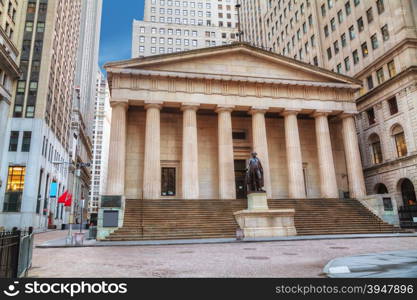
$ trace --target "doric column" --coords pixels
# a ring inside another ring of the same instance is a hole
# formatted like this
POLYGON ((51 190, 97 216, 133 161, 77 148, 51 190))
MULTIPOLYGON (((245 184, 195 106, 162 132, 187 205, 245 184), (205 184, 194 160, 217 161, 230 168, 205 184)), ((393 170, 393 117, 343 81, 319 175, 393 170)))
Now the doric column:
POLYGON ((295 199, 306 198, 304 177, 303 170, 303 165, 300 141, 298 123, 297 115, 299 111, 293 110, 286 110, 281 114, 284 116, 285 124, 286 155, 287 155, 288 180, 289 188, 289 198, 295 199))
POLYGON ((143 199, 159 199, 161 195, 161 177, 160 154, 160 115, 161 103, 150 103, 145 105, 146 113, 146 121, 145 144, 144 164, 143 185, 143 199))
POLYGON ((315 121, 317 144, 318 157, 320 173, 320 180, 321 196, 325 198, 339 198, 338 191, 335 169, 332 150, 329 127, 328 120, 328 112, 316 112, 314 115, 315 121))
POLYGON ((184 199, 198 199, 199 197, 198 151, 197 124, 196 112, 198 109, 199 105, 188 105, 186 104, 182 106, 183 116, 183 128, 182 171, 182 194, 184 199))
POLYGON ((257 153, 260 160, 262 164, 264 175, 264 188, 267 194, 267 196, 270 200, 272 197, 272 192, 270 172, 269 161, 268 147, 266 129, 265 118, 266 108, 255 108, 255 107, 251 109, 250 113, 252 116, 252 124, 253 146, 253 151, 257 153))
POLYGON ((117 195, 124 196, 125 170, 126 148, 127 115, 128 102, 126 101, 111 101, 112 111, 111 128, 109 148, 108 168, 109 170, 106 190, 107 195, 117 195))
POLYGON ((234 107, 232 106, 227 106, 219 107, 215 110, 218 114, 218 134, 219 178, 219 195, 220 199, 235 199, 236 197, 235 181, 234 164, 234 154, 233 147, 232 128, 231 113, 234 107))
POLYGON ((349 114, 342 115, 343 133, 344 146, 346 161, 349 183, 350 197, 355 198, 360 198, 366 196, 366 191, 362 166, 358 143, 358 141, 355 124, 354 117, 349 114))

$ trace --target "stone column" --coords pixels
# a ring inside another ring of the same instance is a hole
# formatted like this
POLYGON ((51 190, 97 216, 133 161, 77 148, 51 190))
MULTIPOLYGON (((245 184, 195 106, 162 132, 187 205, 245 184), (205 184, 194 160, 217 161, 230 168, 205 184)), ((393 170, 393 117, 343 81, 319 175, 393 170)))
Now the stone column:
POLYGON ((343 133, 344 146, 346 161, 349 183, 350 197, 355 198, 360 198, 366 196, 366 191, 362 166, 358 143, 358 141, 355 124, 354 117, 348 114, 344 114, 346 115, 342 115, 343 133))
POLYGON ((160 115, 161 103, 151 103, 145 105, 146 113, 146 121, 145 144, 144 163, 143 186, 143 199, 159 199, 161 195, 161 177, 160 154, 160 115))
POLYGON ((264 188, 267 194, 267 198, 272 199, 272 190, 270 173, 269 160, 268 148, 266 128, 265 119, 266 108, 253 108, 250 112, 252 116, 252 124, 253 146, 253 151, 257 153, 262 165, 264 173, 264 188))
POLYGON ((232 128, 231 113, 234 107, 232 106, 226 106, 220 107, 220 106, 215 110, 218 114, 218 134, 219 178, 219 195, 220 199, 236 199, 235 179, 234 164, 234 156, 232 132, 232 128))
POLYGON ((293 110, 287 110, 283 112, 285 124, 286 155, 287 155, 288 180, 289 188, 289 197, 292 199, 299 199, 306 198, 302 156, 301 149, 297 115, 299 111, 293 110))
POLYGON ((108 168, 108 174, 106 195, 122 196, 124 195, 125 175, 126 144, 127 119, 128 101, 111 101, 112 111, 111 128, 109 149, 108 168))
POLYGON ((183 144, 182 153, 182 194, 184 199, 198 199, 199 197, 198 151, 197 124, 196 112, 198 109, 199 105, 188 105, 186 104, 182 106, 183 116, 183 144))
POLYGON ((314 115, 315 121, 317 144, 318 157, 320 173, 320 179, 321 197, 328 198, 339 198, 336 176, 334 163, 331 143, 329 127, 328 120, 328 112, 316 112, 314 115))

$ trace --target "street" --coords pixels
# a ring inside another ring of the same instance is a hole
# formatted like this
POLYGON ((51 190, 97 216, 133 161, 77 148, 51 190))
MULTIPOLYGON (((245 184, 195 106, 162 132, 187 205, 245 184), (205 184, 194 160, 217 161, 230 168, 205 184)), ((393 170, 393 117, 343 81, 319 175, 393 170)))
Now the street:
MULTIPOLYGON (((417 250, 417 237, 402 237, 400 238, 377 238, 325 240, 291 241, 244 243, 181 245, 145 246, 127 246, 79 248, 51 248, 45 249, 35 248, 33 255, 33 266, 29 274, 31 278, 42 277, 52 277, 56 278, 71 277, 151 277, 155 278, 162 277, 317 277, 323 277, 323 268, 330 260, 338 257, 378 252, 401 250, 417 250)), ((61 238, 66 235, 67 231, 55 231, 36 235, 35 244, 40 244, 48 240, 61 238)))

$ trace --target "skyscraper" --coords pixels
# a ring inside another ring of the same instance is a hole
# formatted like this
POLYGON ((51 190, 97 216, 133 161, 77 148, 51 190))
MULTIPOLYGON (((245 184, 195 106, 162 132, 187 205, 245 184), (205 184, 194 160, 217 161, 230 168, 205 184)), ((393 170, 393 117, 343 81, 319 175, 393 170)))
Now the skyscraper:
POLYGON ((144 21, 134 20, 133 25, 132 50, 132 57, 140 57, 159 54, 191 50, 193 49, 228 44, 237 40, 236 30, 237 24, 237 14, 235 6, 235 0, 196 0, 190 1, 180 0, 145 0, 144 21))
POLYGON ((380 205, 386 207, 387 211, 401 207, 399 216, 402 226, 416 226, 406 212, 408 207, 417 203, 415 189, 417 185, 417 162, 415 156, 417 152, 417 121, 416 117, 417 97, 416 81, 417 61, 417 2, 410 0, 387 1, 381 0, 348 0, 344 1, 326 0, 291 0, 265 1, 266 6, 256 5, 257 9, 249 9, 256 0, 240 0, 242 7, 240 11, 244 36, 251 43, 257 43, 251 33, 257 25, 250 21, 256 12, 261 11, 259 18, 265 29, 262 37, 265 41, 267 49, 304 62, 354 77, 362 81, 364 87, 358 92, 356 101, 359 112, 356 121, 368 195, 374 195, 380 205), (251 19, 244 15, 250 13, 251 19))
POLYGON ((89 205, 89 214, 96 214, 98 210, 100 195, 102 195, 106 186, 107 178, 107 166, 109 146, 111 117, 110 98, 110 94, 108 84, 106 79, 102 73, 98 70, 96 79, 97 91, 94 107, 93 144, 92 178, 89 205))
POLYGON ((76 185, 72 187, 75 203, 74 208, 76 221, 81 221, 81 211, 83 211, 83 221, 87 219, 87 210, 92 176, 91 175, 91 168, 87 165, 92 163, 93 157, 93 140, 94 108, 98 91, 97 92, 96 76, 98 69, 99 44, 102 8, 102 0, 84 0, 81 4, 80 33, 75 76, 75 89, 73 95, 72 115, 70 147, 71 161, 78 166, 79 171, 74 181, 74 173, 69 173, 69 183, 76 185), (83 210, 81 208, 82 202, 79 200, 85 200, 83 210))
POLYGON ((18 29, 20 57, 19 62, 22 73, 13 92, 5 142, 1 144, 3 153, 0 177, 6 183, 0 187, 0 223, 9 228, 16 226, 22 228, 32 226, 41 230, 49 225, 59 225, 66 218, 62 205, 56 205, 56 198, 67 188, 68 166, 57 162, 69 162, 69 154, 72 101, 74 89, 74 80, 79 36, 81 0, 66 1, 62 0, 51 1, 45 0, 26 0, 21 2, 22 15, 18 29))
MULTIPOLYGON (((18 27, 20 23, 21 2, 12 1, 0 1, 0 169, 3 162, 2 157, 3 150, 6 137, 8 117, 12 94, 17 80, 19 76, 20 71, 18 67, 18 61, 19 50, 17 49, 18 35, 18 27)), ((0 176, 0 189, 5 183, 4 178, 0 176)))

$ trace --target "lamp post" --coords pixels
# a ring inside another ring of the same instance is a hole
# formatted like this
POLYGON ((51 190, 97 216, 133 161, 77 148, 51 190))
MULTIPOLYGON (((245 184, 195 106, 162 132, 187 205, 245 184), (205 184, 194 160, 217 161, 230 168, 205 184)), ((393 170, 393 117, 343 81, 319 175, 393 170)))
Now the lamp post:
POLYGON ((240 12, 241 4, 239 3, 238 2, 235 6, 236 10, 237 8, 238 14, 238 32, 239 42, 242 42, 242 36, 243 34, 241 30, 241 23, 240 12))

